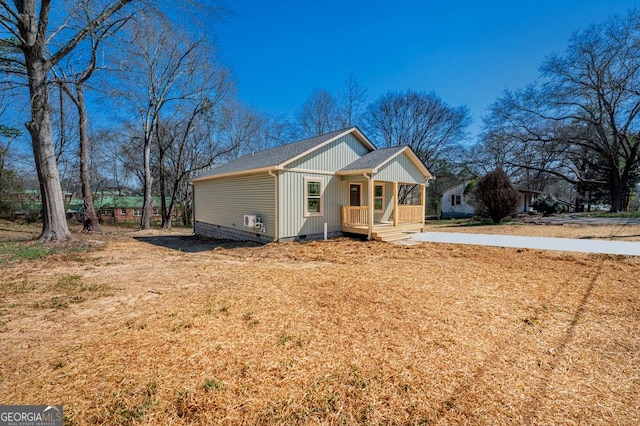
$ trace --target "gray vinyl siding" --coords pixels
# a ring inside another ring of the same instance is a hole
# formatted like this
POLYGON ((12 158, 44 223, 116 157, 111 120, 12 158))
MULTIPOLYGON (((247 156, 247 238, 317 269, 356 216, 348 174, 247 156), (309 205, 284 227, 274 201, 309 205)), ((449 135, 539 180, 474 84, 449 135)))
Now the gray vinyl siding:
POLYGON ((240 176, 194 182, 195 221, 242 230, 252 230, 244 227, 244 214, 251 214, 259 216, 265 225, 266 229, 265 235, 275 237, 275 185, 274 178, 266 173, 258 175, 240 176))
POLYGON ((297 168, 307 170, 313 170, 333 172, 340 170, 359 158, 369 152, 369 149, 365 146, 355 137, 350 133, 313 152, 291 163, 287 168, 297 168))
POLYGON ((348 201, 348 197, 345 193, 346 184, 340 177, 331 175, 294 172, 286 171, 279 174, 279 183, 280 221, 279 232, 281 238, 289 238, 306 235, 320 234, 324 232, 324 224, 326 221, 329 233, 341 232, 341 206, 348 201), (323 183, 322 193, 323 211, 322 216, 304 217, 305 197, 304 185, 305 178, 321 179, 323 183))
POLYGON ((383 167, 374 175, 374 179, 377 180, 393 181, 405 183, 423 183, 427 180, 422 173, 404 152, 396 157, 383 167))

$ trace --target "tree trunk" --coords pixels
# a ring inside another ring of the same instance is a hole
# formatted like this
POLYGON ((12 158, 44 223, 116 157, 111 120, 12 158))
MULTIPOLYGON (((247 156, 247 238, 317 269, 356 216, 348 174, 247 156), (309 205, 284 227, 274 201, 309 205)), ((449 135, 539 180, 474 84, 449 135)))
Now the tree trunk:
MULTIPOLYGON (((171 229, 171 213, 170 209, 166 204, 166 175, 164 167, 164 157, 162 154, 159 159, 159 179, 161 206, 161 214, 162 222, 161 227, 164 229, 171 229)), ((160 148, 162 153, 164 151, 160 148)))
POLYGON ((56 159, 52 133, 48 88, 46 82, 48 70, 43 60, 30 54, 29 50, 25 52, 25 57, 28 76, 31 101, 31 121, 25 124, 31 136, 35 163, 38 176, 42 203, 43 226, 39 241, 51 240, 61 242, 74 239, 68 228, 63 196, 56 159))
POLYGON ((90 147, 90 143, 87 126, 88 119, 85 102, 83 84, 76 84, 77 104, 79 117, 80 155, 80 167, 82 195, 84 202, 84 230, 91 232, 102 232, 99 222, 99 218, 94 209, 89 167, 88 162, 88 152, 90 147))
POLYGON ((623 211, 624 205, 624 201, 625 183, 616 173, 612 173, 610 178, 609 187, 611 202, 610 213, 618 213, 623 211))
POLYGON ((585 186, 582 182, 578 182, 576 186, 576 192, 574 210, 576 212, 584 212, 585 208, 585 202, 584 204, 586 189, 585 191, 585 186))
POLYGON ((150 154, 151 146, 151 138, 149 137, 145 139, 144 152, 144 197, 141 221, 140 224, 140 229, 151 229, 151 216, 153 205, 152 193, 151 195, 153 178, 152 178, 150 161, 151 153, 150 154))

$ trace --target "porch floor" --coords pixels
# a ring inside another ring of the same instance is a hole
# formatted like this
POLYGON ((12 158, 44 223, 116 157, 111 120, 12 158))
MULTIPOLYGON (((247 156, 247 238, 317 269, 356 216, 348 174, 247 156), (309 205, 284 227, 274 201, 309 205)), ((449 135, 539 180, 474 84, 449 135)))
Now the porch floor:
MULTIPOLYGON (((416 223, 402 223, 395 226, 391 223, 377 223, 373 225, 372 234, 372 239, 379 241, 388 241, 386 242, 396 241, 408 238, 408 233, 419 232, 423 232, 424 224, 416 223)), ((368 226, 352 226, 346 225, 342 227, 342 232, 363 235, 368 235, 368 226)))

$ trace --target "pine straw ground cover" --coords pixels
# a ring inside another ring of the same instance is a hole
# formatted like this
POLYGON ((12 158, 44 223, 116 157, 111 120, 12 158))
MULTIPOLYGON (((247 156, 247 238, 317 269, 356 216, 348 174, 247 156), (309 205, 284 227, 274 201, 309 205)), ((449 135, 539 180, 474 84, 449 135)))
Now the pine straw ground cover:
POLYGON ((431 222, 427 223, 426 231, 435 232, 451 232, 474 233, 508 235, 519 235, 537 237, 575 238, 586 239, 628 241, 632 242, 640 241, 640 225, 623 224, 619 225, 590 225, 574 223, 556 224, 531 224, 521 221, 516 221, 498 225, 469 226, 469 221, 453 221, 431 222))
POLYGON ((259 247, 207 242, 183 235, 135 233, 82 237, 105 240, 80 255, 53 253, 44 258, 0 261, 0 404, 64 404, 66 424, 634 424, 640 423, 640 258, 437 244, 407 246, 342 239, 326 242, 272 244, 259 247))

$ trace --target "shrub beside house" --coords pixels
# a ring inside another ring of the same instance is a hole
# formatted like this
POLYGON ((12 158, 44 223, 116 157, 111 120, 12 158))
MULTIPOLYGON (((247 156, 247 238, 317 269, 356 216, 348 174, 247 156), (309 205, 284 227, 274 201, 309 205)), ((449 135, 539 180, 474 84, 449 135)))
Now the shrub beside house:
MULTIPOLYGON (((444 219, 470 218, 476 216, 475 208, 469 202, 469 192, 473 181, 466 181, 443 192, 441 203, 441 218, 444 219)), ((532 204, 535 199, 542 195, 541 191, 527 189, 525 188, 516 187, 519 194, 519 201, 516 213, 530 213, 534 211, 532 204)))

